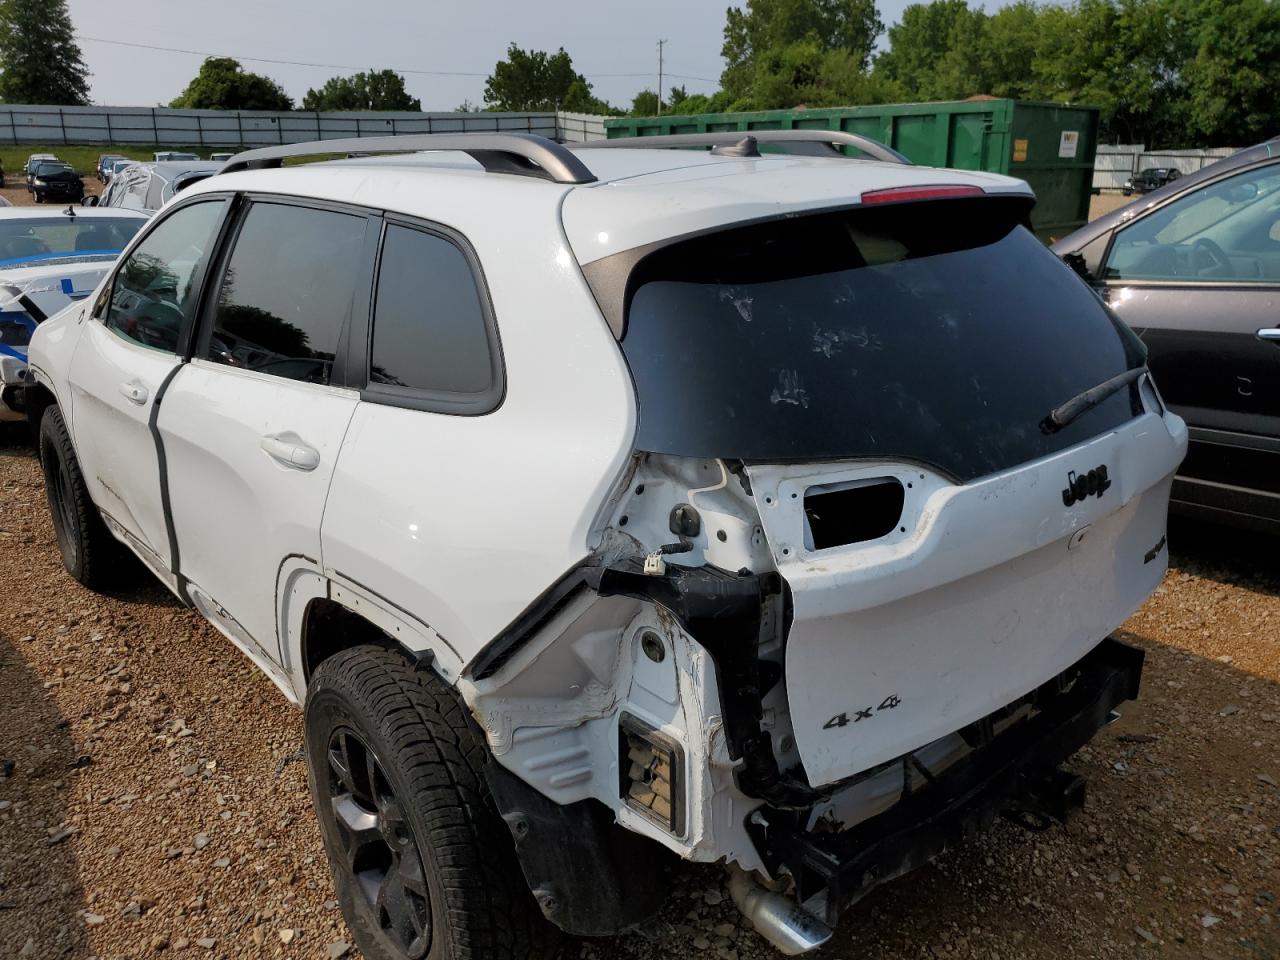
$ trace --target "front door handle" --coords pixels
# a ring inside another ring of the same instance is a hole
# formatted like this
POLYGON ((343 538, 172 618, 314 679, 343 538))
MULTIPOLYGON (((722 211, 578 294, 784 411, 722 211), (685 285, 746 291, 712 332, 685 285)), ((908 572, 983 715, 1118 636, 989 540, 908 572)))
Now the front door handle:
POLYGON ((261 448, 273 459, 284 466, 308 472, 316 469, 320 461, 319 451, 304 442, 295 434, 289 434, 264 436, 261 440, 261 448))
POLYGON ((1264 328, 1257 330, 1256 335, 1261 339, 1273 342, 1280 344, 1280 328, 1264 328))
POLYGON ((142 405, 146 403, 149 396, 149 392, 145 386, 136 380, 121 383, 119 387, 119 392, 131 402, 138 405, 142 405))

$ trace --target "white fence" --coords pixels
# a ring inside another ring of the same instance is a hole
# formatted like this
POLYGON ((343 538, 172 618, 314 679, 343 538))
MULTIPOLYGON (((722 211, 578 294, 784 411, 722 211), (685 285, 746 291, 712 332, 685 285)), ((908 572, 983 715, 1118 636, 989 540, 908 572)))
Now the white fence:
POLYGON ((1152 167, 1174 167, 1184 174, 1191 173, 1235 152, 1236 148, 1178 149, 1155 151, 1147 151, 1144 144, 1098 145, 1092 185, 1094 189, 1107 190, 1118 190, 1122 188, 1125 180, 1140 170, 1152 167))
POLYGON ((548 112, 502 113, 335 112, 331 113, 203 110, 179 110, 166 108, 88 107, 58 107, 34 105, 0 105, 0 144, 104 145, 155 144, 210 147, 248 147, 338 138, 456 132, 526 132, 574 142, 605 138, 603 118, 586 115, 548 112))

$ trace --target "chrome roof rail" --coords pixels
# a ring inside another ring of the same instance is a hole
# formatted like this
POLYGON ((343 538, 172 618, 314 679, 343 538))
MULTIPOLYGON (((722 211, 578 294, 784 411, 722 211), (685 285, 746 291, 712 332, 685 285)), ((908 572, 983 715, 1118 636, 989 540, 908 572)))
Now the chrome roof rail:
POLYGON ((809 144, 819 147, 823 156, 843 155, 839 148, 846 146, 854 147, 873 159, 892 163, 911 164, 910 160, 895 150, 871 138, 843 131, 816 129, 797 129, 793 130, 763 130, 714 132, 632 137, 588 141, 574 145, 575 149, 594 148, 644 149, 651 148, 709 147, 718 148, 738 146, 748 139, 760 144, 809 144))
POLYGON ((238 153, 225 163, 219 173, 280 166, 289 158, 335 154, 362 153, 405 153, 421 151, 456 151, 468 154, 489 172, 537 177, 564 184, 586 184, 597 179, 580 159, 564 146, 546 138, 528 133, 451 133, 322 140, 259 148, 238 153))

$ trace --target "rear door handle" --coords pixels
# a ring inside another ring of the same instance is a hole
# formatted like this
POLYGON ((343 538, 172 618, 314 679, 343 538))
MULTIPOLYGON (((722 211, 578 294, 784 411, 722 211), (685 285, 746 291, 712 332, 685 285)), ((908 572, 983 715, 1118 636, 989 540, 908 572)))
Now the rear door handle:
POLYGON ((142 384, 137 381, 129 381, 120 384, 119 388, 119 392, 131 402, 138 405, 142 405, 147 402, 149 395, 148 389, 142 384))
POLYGON ((284 435, 270 435, 262 437, 260 445, 263 450, 276 461, 284 466, 308 472, 316 469, 320 461, 319 452, 296 436, 291 434, 284 435))
POLYGON ((1260 339, 1280 343, 1280 328, 1262 328, 1257 331, 1257 335, 1260 339))

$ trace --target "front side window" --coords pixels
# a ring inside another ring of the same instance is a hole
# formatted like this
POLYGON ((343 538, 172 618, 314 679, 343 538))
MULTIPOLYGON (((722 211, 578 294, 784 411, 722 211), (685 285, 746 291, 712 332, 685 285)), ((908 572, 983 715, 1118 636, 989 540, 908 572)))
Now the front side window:
POLYGON ((387 229, 383 245, 374 312, 369 383, 410 389, 449 398, 458 406, 491 404, 497 377, 484 306, 472 267, 459 247, 445 237, 392 223, 387 229))
POLYGON ((223 274, 217 298, 214 326, 204 348, 205 359, 240 368, 311 383, 330 384, 334 358, 345 341, 362 261, 362 251, 368 222, 365 217, 291 205, 261 202, 248 209, 223 274))
POLYGON ((1280 172, 1280 165, 1275 164, 1258 170, 1248 171, 1191 191, 1118 231, 1103 271, 1103 279, 1213 282, 1280 281, 1280 172))
POLYGON ((152 348, 176 353, 183 325, 193 320, 197 307, 199 275, 211 248, 224 204, 220 199, 194 204, 176 211, 153 228, 121 264, 114 279, 105 318, 106 327, 122 337, 152 348))

